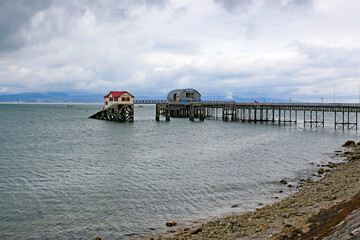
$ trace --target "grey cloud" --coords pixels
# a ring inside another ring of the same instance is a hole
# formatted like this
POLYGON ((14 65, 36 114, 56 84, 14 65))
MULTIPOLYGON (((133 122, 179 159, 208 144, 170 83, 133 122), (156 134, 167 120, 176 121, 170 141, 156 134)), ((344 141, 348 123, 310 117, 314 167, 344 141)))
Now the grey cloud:
POLYGON ((40 0, 34 1, 20 0, 16 1, 0 0, 0 51, 9 50, 14 50, 21 47, 25 43, 19 34, 20 30, 29 26, 29 21, 31 17, 39 11, 45 9, 51 5, 53 1, 47 0, 40 0))
POLYGON ((186 55, 187 54, 195 54, 199 53, 200 45, 199 43, 192 41, 188 40, 176 39, 169 39, 167 40, 157 41, 154 45, 153 49, 156 51, 164 52, 169 53, 178 53, 186 55))
POLYGON ((109 0, 105 1, 91 0, 84 1, 62 0, 55 0, 55 4, 57 7, 66 8, 67 11, 73 12, 84 12, 88 10, 92 11, 100 21, 102 20, 109 21, 119 19, 127 19, 131 18, 130 13, 131 10, 140 6, 145 6, 149 11, 155 8, 162 9, 166 6, 167 2, 166 0, 109 0))
POLYGON ((358 69, 360 66, 360 48, 353 49, 349 49, 338 47, 329 47, 313 45, 313 44, 296 43, 292 45, 298 52, 302 54, 308 58, 308 65, 313 67, 315 66, 330 67, 345 68, 349 68, 358 69))
POLYGON ((241 66, 233 71, 224 70, 221 65, 216 69, 211 69, 207 66, 199 67, 195 67, 189 64, 170 72, 165 72, 164 75, 158 74, 148 77, 156 79, 174 79, 174 82, 184 77, 189 77, 193 87, 201 89, 218 89, 219 91, 230 90, 237 91, 244 96, 252 97, 245 92, 251 92, 255 88, 258 92, 264 89, 268 97, 280 96, 284 98, 291 97, 300 99, 302 94, 327 97, 331 96, 333 83, 337 83, 338 88, 338 94, 344 96, 355 93, 349 91, 353 85, 358 83, 360 72, 360 49, 349 49, 338 47, 327 47, 310 44, 297 43, 293 45, 297 52, 306 57, 304 58, 297 58, 290 60, 286 59, 275 62, 268 61, 263 64, 253 65, 249 68, 241 66))
POLYGON ((233 11, 236 9, 240 8, 241 10, 245 10, 252 5, 252 1, 250 0, 214 0, 215 2, 216 3, 223 7, 229 11, 233 11))
POLYGON ((109 22, 123 20, 130 20, 137 16, 131 16, 130 12, 135 8, 140 6, 144 6, 150 11, 154 8, 161 9, 165 7, 168 1, 163 0, 127 0, 117 1, 113 0, 105 1, 90 0, 86 1, 62 0, 18 0, 14 1, 4 0, 0 0, 0 52, 7 51, 14 51, 28 44, 32 44, 40 39, 44 40, 64 34, 64 31, 68 31, 74 19, 81 17, 86 11, 90 11, 96 16, 96 20, 100 22, 109 22), (42 24, 36 29, 31 29, 30 21, 39 11, 44 11, 46 18, 42 24), (46 10, 49 10, 50 8, 57 9, 63 13, 63 19, 55 15, 46 15, 46 10), (39 39, 39 34, 43 36, 39 39), (46 29, 45 34, 43 29, 46 29))
POLYGON ((140 5, 144 4, 149 8, 153 8, 153 7, 162 9, 166 5, 168 1, 166 0, 138 0, 134 1, 128 1, 136 4, 140 4, 140 5))
MULTIPOLYGON (((76 90, 102 92, 112 88, 140 91, 149 94, 156 94, 179 87, 193 87, 202 91, 225 92, 237 91, 244 96, 249 91, 252 98, 254 88, 259 93, 263 88, 267 96, 298 96, 303 92, 308 95, 323 88, 328 81, 345 82, 348 89, 354 88, 360 74, 360 49, 330 41, 333 32, 342 32, 342 27, 332 25, 332 21, 317 22, 319 15, 311 13, 312 0, 276 0, 258 1, 256 5, 254 0, 209 0, 210 6, 204 8, 202 2, 195 1, 181 5, 162 0, 157 1, 135 0, 96 0, 10 1, 0 0, 0 51, 11 50, 13 51, 0 54, 0 91, 22 91, 58 89, 62 91, 76 90), (322 29, 325 34, 321 34, 315 29, 322 29), (299 42, 287 47, 293 41, 299 42), (328 46, 346 46, 334 48, 328 46), (14 51, 21 47, 21 51, 14 51)), ((347 35, 341 34, 338 41, 355 40, 358 36, 355 31, 347 35)))
POLYGON ((313 4, 313 0, 292 0, 291 2, 290 0, 288 5, 297 6, 304 7, 309 6, 313 4))
MULTIPOLYGON (((311 6, 314 0, 290 0, 286 1, 272 0, 268 0, 270 1, 265 1, 264 4, 260 5, 265 7, 272 8, 276 8, 285 10, 289 9, 304 8, 311 6)), ((254 7, 258 6, 257 2, 253 0, 214 0, 215 4, 216 3, 230 12, 242 11, 246 11, 253 7, 254 7)))

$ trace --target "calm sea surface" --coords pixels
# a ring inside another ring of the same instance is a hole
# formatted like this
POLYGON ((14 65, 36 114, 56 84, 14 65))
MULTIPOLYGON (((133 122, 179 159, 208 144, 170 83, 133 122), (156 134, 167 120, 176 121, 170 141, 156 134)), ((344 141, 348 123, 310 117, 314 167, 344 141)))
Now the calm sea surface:
POLYGON ((180 223, 190 223, 192 219, 200 219, 253 209, 259 202, 271 203, 277 195, 280 199, 293 190, 279 184, 279 180, 284 178, 294 185, 298 179, 310 177, 319 164, 342 160, 334 157, 334 150, 339 150, 342 143, 349 139, 359 140, 359 134, 356 130, 334 131, 331 119, 325 128, 303 129, 302 124, 281 126, 274 125, 208 120, 204 122, 190 122, 187 118, 180 119, 172 118, 170 122, 155 122, 155 106, 135 107, 135 123, 119 123, 91 119, 87 117, 101 109, 102 105, 75 105, 69 108, 65 105, 31 104, 0 104, 0 239, 90 239, 98 235, 106 239, 126 239, 128 233, 146 234, 151 232, 150 228, 163 229, 166 221, 176 221, 180 223), (282 195, 277 192, 284 189, 282 195))

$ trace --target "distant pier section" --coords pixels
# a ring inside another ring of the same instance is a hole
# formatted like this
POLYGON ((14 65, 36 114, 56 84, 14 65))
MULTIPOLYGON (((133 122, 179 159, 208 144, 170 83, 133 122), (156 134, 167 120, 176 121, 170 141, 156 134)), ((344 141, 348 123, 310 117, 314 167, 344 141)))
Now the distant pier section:
POLYGON ((165 100, 134 100, 134 104, 153 104, 162 103, 166 103, 169 101, 165 100))

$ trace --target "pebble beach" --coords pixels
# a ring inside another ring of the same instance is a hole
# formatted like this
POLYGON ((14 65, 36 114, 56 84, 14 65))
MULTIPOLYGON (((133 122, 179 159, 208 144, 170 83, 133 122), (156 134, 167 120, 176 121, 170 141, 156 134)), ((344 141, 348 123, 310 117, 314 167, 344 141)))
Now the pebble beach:
MULTIPOLYGON (((353 141, 347 141, 343 146, 343 150, 337 150, 335 154, 341 155, 344 159, 341 163, 330 163, 320 166, 315 174, 318 180, 310 179, 299 179, 297 186, 297 191, 289 196, 271 205, 263 205, 259 202, 259 207, 254 211, 243 214, 230 216, 210 221, 194 227, 187 227, 175 230, 172 229, 177 223, 167 223, 169 232, 152 236, 148 236, 144 239, 154 240, 159 239, 235 239, 233 240, 242 239, 360 239, 360 142, 356 143, 353 141)), ((287 184, 286 179, 280 179, 279 184, 287 184)))

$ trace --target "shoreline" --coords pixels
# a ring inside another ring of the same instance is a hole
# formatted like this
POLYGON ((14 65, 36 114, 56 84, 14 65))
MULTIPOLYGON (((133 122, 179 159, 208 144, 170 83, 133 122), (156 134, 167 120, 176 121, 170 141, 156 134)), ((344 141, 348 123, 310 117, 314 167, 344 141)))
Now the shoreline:
POLYGON ((237 214, 205 222, 196 226, 190 226, 177 228, 169 227, 167 232, 151 234, 141 238, 150 240, 159 239, 235 239, 311 239, 315 238, 322 239, 351 239, 360 238, 360 225, 358 220, 360 219, 360 141, 356 146, 354 142, 345 147, 342 152, 334 151, 338 154, 341 154, 344 159, 341 163, 330 163, 320 166, 317 175, 322 178, 316 180, 306 179, 301 179, 298 184, 298 188, 296 192, 291 194, 280 201, 269 205, 260 206, 256 210, 242 214, 237 214))
POLYGON ((103 105, 103 103, 92 103, 70 102, 0 102, 0 104, 4 104, 15 105, 17 104, 22 105, 70 105, 68 104, 77 105, 103 105))

